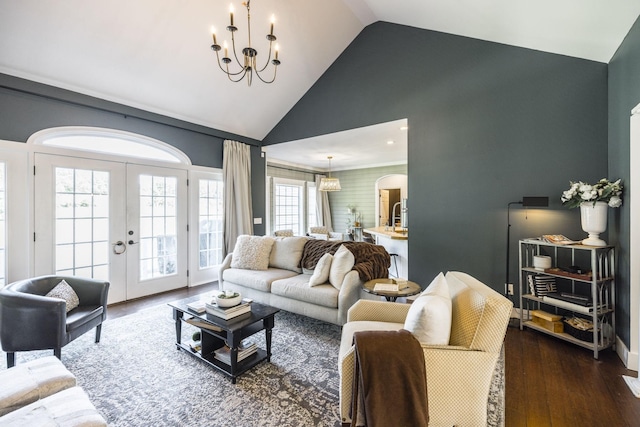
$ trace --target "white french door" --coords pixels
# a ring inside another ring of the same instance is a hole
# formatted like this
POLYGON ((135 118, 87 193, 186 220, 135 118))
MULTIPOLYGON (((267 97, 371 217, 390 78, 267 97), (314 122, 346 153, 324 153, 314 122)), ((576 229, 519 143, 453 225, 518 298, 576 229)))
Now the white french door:
POLYGON ((136 298, 155 293, 162 292, 187 286, 187 250, 187 172, 182 170, 135 165, 127 165, 127 299, 136 298))
POLYGON ((98 278, 110 281, 109 304, 186 286, 187 278, 186 171, 80 158, 36 153, 35 158, 35 223, 34 269, 36 274, 59 274, 98 278))

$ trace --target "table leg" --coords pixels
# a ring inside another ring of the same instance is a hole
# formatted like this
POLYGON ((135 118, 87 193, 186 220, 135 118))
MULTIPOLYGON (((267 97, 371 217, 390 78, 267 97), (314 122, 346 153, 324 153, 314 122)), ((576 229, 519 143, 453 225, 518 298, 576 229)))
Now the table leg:
POLYGON ((241 342, 240 337, 240 333, 235 334, 233 333, 229 333, 228 340, 228 344, 230 348, 230 365, 231 369, 232 383, 235 384, 236 382, 236 376, 238 365, 238 348, 241 342))
POLYGON ((181 343, 181 330, 182 324, 183 312, 176 309, 173 309, 173 316, 175 320, 176 338, 176 345, 177 349, 181 349, 180 348, 179 344, 181 343))
POLYGON ((265 319, 264 320, 265 334, 266 342, 267 362, 270 362, 271 354, 271 349, 272 331, 274 324, 274 316, 271 316, 265 319))

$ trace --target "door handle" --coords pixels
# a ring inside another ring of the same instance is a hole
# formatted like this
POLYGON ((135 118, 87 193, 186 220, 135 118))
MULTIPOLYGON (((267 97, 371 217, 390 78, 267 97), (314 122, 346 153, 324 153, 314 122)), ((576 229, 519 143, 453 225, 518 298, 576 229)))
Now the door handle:
POLYGON ((130 245, 137 244, 140 242, 134 242, 133 240, 129 240, 128 243, 130 245))
POLYGON ((126 250, 126 246, 123 241, 118 241, 112 245, 114 254, 118 255, 124 253, 126 250))

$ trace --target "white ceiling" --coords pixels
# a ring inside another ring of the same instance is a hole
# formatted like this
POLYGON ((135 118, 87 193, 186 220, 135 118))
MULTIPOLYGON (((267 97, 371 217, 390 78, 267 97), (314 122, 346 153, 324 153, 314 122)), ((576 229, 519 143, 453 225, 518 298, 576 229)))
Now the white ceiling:
POLYGON ((333 171, 394 165, 407 163, 408 127, 406 118, 385 123, 294 141, 271 145, 263 147, 269 161, 287 166, 309 168, 319 171, 328 171, 329 167, 328 156, 332 156, 331 167, 333 171))
MULTIPOLYGON (((243 83, 230 83, 218 68, 211 50, 210 26, 217 26, 219 43, 224 37, 230 0, 192 0, 185 2, 170 0, 113 0, 98 2, 83 0, 0 0, 0 72, 49 84, 229 132, 261 140, 296 103, 366 25, 380 20, 603 62, 609 61, 640 13, 640 0, 402 0, 256 0, 251 4, 253 44, 263 56, 267 46, 265 38, 271 14, 276 16, 275 33, 281 48, 277 81, 269 86, 255 80, 251 88, 243 83)), ((239 2, 235 0, 237 34, 246 34, 245 12, 239 2)))

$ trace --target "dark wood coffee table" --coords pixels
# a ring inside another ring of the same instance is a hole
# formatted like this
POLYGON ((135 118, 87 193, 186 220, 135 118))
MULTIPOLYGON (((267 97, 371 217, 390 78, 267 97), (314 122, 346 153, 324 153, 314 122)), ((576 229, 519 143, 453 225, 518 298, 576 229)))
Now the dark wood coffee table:
POLYGON ((172 302, 168 304, 173 310, 176 332, 176 346, 178 350, 183 350, 229 376, 235 385, 238 376, 265 360, 269 363, 271 355, 271 338, 274 325, 274 315, 281 310, 254 302, 251 305, 251 312, 239 316, 228 321, 213 315, 206 313, 199 314, 188 308, 187 304, 199 300, 200 296, 192 297, 172 302), (199 327, 201 334, 201 347, 200 351, 195 351, 189 346, 181 342, 182 323, 192 319, 203 322, 205 326, 199 327), (238 349, 242 340, 264 329, 266 336, 266 350, 258 348, 257 352, 238 362, 238 349), (226 344, 230 349, 230 365, 215 358, 215 351, 221 348, 226 344))

